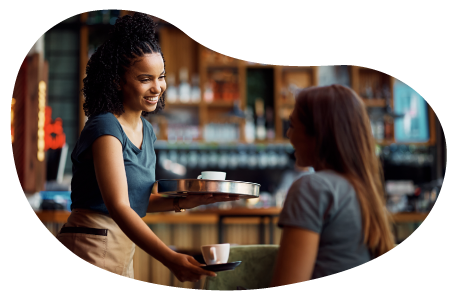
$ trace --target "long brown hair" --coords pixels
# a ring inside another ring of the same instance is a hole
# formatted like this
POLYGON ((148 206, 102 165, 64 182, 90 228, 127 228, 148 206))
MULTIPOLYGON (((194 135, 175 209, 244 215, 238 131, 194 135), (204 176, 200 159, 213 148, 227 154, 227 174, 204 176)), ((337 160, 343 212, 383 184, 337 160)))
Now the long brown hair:
POLYGON ((361 209, 363 226, 364 242, 374 257, 381 255, 393 248, 394 244, 392 234, 389 227, 388 214, 385 207, 382 166, 375 152, 375 142, 371 130, 370 122, 364 103, 355 92, 348 88, 340 85, 323 86, 304 89, 297 95, 295 109, 300 121, 305 127, 305 134, 314 138, 316 145, 313 161, 315 170, 331 169, 345 177, 353 186, 356 192, 361 209))

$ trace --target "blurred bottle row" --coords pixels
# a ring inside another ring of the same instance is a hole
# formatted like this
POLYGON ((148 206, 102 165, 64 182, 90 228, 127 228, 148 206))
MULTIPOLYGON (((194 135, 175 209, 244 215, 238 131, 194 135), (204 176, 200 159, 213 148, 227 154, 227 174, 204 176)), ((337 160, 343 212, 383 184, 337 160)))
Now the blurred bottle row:
POLYGON ((238 73, 236 69, 235 70, 223 68, 224 69, 217 68, 213 69, 208 70, 208 78, 205 84, 203 98, 206 103, 219 102, 230 102, 239 101, 240 97, 239 90, 238 77, 238 73))
POLYGON ((201 169, 206 168, 229 169, 267 169, 286 168, 291 166, 293 162, 290 158, 290 153, 285 150, 273 149, 257 150, 238 150, 159 150, 158 155, 158 162, 161 167, 168 170, 173 165, 178 164, 183 167, 193 169, 197 168, 201 169))
POLYGON ((394 136, 394 123, 393 118, 386 117, 370 116, 370 121, 372 132, 373 135, 376 140, 393 140, 394 136))
POLYGON ((373 99, 390 99, 391 95, 390 88, 389 76, 383 73, 379 72, 374 72, 371 70, 364 70, 367 72, 363 72, 363 76, 360 76, 360 80, 358 94, 363 98, 368 100, 373 99))
POLYGON ((200 80, 198 74, 192 74, 190 81, 187 68, 181 68, 179 72, 179 81, 175 79, 175 74, 171 73, 167 73, 167 90, 165 95, 167 103, 198 103, 203 99, 206 103, 219 102, 231 102, 238 101, 240 97, 239 92, 238 78, 237 74, 227 70, 214 70, 208 74, 209 77, 204 86, 203 96, 200 87, 200 80))
POLYGON ((182 67, 179 71, 179 81, 180 82, 176 81, 175 74, 171 73, 167 73, 167 90, 165 95, 167 103, 199 103, 201 100, 201 90, 199 84, 199 74, 192 74, 190 83, 189 80, 189 73, 186 67, 182 67))
POLYGON ((404 145, 390 144, 392 145, 381 147, 380 154, 382 159, 391 163, 395 165, 403 165, 424 166, 428 166, 433 164, 434 160, 434 155, 430 152, 430 148, 426 146, 404 145))
MULTIPOLYGON (((206 142, 227 143, 231 143, 240 141, 240 126, 236 123, 208 123, 201 128, 200 126, 187 124, 168 124, 166 130, 166 138, 169 143, 183 142, 188 144, 194 141, 201 140, 206 142)), ((246 124, 244 127, 245 138, 247 143, 254 143, 256 140, 261 141, 273 141, 275 137, 273 122, 265 122, 265 119, 259 117, 256 123, 252 117, 249 107, 246 111, 246 124)), ((156 136, 160 136, 162 129, 157 122, 151 122, 156 136)))

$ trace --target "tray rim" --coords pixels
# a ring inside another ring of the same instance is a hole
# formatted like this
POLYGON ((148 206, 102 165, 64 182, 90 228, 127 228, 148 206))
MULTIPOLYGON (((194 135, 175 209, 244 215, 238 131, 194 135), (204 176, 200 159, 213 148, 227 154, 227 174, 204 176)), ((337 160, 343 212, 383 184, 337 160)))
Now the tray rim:
POLYGON ((256 185, 261 186, 261 185, 257 183, 240 181, 230 180, 221 180, 203 179, 159 179, 161 180, 157 180, 153 183, 156 183, 160 181, 179 181, 183 180, 187 181, 196 180, 200 181, 202 180, 206 181, 219 182, 232 182, 239 183, 256 185))

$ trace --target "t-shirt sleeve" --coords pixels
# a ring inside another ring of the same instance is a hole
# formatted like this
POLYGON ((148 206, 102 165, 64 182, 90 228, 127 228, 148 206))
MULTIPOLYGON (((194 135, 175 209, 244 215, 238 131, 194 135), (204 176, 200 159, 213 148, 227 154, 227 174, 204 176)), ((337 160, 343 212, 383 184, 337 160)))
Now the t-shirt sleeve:
POLYGON ((330 189, 324 180, 318 177, 314 174, 309 174, 301 177, 294 182, 290 188, 287 194, 282 211, 279 218, 278 225, 279 227, 290 226, 297 227, 313 231, 320 234, 324 224, 326 214, 331 206, 333 197, 330 189))
POLYGON ((105 135, 110 135, 116 137, 121 143, 124 149, 126 140, 124 137, 121 125, 113 115, 108 113, 91 117, 87 122, 83 130, 76 146, 74 152, 72 156, 78 161, 83 153, 92 146, 93 142, 99 137, 105 135))

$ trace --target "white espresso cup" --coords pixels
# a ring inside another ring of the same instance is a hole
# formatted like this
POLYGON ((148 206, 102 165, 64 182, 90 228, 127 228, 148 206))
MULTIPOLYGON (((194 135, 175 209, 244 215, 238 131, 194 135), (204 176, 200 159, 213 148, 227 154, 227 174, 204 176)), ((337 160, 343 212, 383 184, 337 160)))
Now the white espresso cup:
POLYGON ((225 243, 223 244, 213 244, 209 245, 201 246, 201 249, 204 260, 205 261, 207 265, 223 264, 227 263, 230 251, 230 245, 229 243, 225 243))
POLYGON ((204 171, 196 178, 198 179, 217 180, 225 180, 226 176, 226 174, 225 172, 211 171, 204 171))

